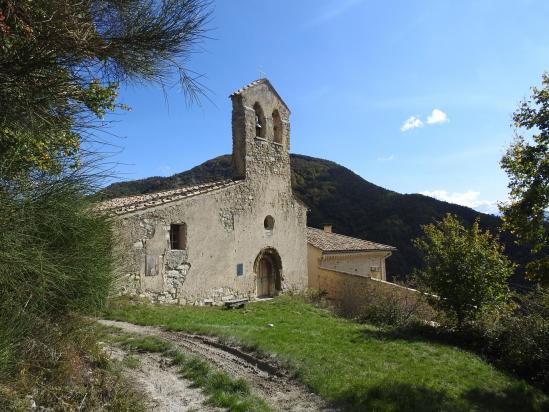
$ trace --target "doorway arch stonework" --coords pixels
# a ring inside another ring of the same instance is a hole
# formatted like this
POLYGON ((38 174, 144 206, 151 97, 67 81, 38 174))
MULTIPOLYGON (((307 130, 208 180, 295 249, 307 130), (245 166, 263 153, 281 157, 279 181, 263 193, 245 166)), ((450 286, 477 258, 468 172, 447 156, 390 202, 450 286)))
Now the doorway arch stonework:
POLYGON ((282 289, 282 264, 281 259, 275 248, 264 248, 256 257, 254 265, 254 272, 256 276, 256 297, 272 297, 277 295, 282 289))

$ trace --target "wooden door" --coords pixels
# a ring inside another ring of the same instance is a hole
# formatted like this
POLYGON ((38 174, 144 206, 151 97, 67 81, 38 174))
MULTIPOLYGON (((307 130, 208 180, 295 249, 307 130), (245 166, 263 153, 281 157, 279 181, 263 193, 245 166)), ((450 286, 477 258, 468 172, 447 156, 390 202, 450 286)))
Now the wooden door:
POLYGON ((268 296, 272 296, 272 266, 268 258, 262 257, 259 263, 259 267, 257 281, 257 296, 260 297, 268 296))

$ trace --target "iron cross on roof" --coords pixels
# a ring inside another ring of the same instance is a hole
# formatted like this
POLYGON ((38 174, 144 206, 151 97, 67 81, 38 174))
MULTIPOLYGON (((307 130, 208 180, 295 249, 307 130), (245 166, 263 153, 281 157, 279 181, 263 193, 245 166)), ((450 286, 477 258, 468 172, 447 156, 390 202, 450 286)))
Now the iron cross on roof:
POLYGON ((266 73, 264 71, 262 66, 259 66, 258 70, 259 78, 259 79, 263 79, 266 78, 266 73))

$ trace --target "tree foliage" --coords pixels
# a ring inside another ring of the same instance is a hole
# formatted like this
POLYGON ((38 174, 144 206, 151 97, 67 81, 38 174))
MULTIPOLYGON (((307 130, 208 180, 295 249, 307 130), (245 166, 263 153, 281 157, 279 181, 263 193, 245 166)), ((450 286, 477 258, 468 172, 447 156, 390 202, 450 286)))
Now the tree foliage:
POLYGON ((486 341, 486 350, 489 355, 499 360, 498 362, 515 373, 519 374, 542 384, 546 391, 549 390, 549 292, 546 288, 538 287, 528 293, 520 295, 516 299, 518 303, 514 310, 502 316, 495 322, 487 327, 483 334, 486 341))
POLYGON ((423 226, 424 236, 414 240, 414 244, 423 255, 423 266, 416 272, 416 277, 422 289, 437 297, 431 299, 431 303, 445 312, 452 319, 456 321, 460 329, 466 321, 475 320, 484 309, 504 302, 508 293, 507 281, 513 271, 513 265, 505 255, 502 247, 494 236, 488 231, 482 231, 477 220, 469 230, 463 226, 456 216, 448 214, 442 221, 423 226))
MULTIPOLYGON (((1 0, 0 5, 0 350, 0 379, 3 383, 19 377, 24 382, 32 382, 31 376, 50 376, 44 386, 65 377, 42 372, 60 369, 60 353, 67 352, 64 343, 55 336, 66 334, 71 313, 92 311, 100 307, 108 295, 112 280, 111 220, 94 212, 91 193, 97 190, 99 170, 93 162, 94 154, 89 145, 107 112, 123 106, 116 101, 119 84, 126 82, 155 82, 167 87, 175 72, 189 99, 195 99, 202 89, 185 64, 196 42, 203 37, 208 14, 208 2, 204 0, 1 0)), ((79 406, 55 405, 53 409, 81 409, 83 400, 79 406)))
POLYGON ((58 173, 68 164, 75 167, 82 138, 88 135, 108 111, 115 109, 119 82, 152 81, 165 85, 175 70, 188 97, 195 98, 202 89, 185 64, 197 41, 203 37, 208 14, 208 3, 203 0, 5 0, 0 3, 0 131, 0 164, 3 179, 17 177, 31 170, 58 173))
POLYGON ((531 97, 521 103, 513 116, 514 126, 517 130, 515 140, 501 160, 501 166, 509 176, 509 202, 499 206, 503 214, 504 227, 515 235, 520 243, 531 245, 535 257, 527 266, 527 277, 549 285, 549 257, 547 253, 549 246, 549 228, 547 220, 547 214, 549 207, 549 73, 545 73, 542 78, 542 88, 533 87, 531 97), (520 129, 533 132, 528 138, 520 134, 520 129))

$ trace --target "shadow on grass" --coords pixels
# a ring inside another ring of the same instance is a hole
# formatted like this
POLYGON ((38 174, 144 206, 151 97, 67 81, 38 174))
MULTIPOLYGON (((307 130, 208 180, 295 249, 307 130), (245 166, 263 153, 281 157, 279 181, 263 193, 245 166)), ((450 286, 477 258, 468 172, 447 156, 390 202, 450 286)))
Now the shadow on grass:
POLYGON ((468 410, 466 401, 458 402, 451 399, 443 392, 424 387, 402 383, 385 382, 377 386, 367 388, 359 385, 355 385, 344 392, 339 396, 336 402, 346 411, 418 411, 425 412, 454 411, 459 412, 468 410))
POLYGON ((391 341, 418 342, 432 344, 434 343, 464 350, 475 354, 479 356, 485 361, 491 364, 501 371, 516 378, 523 379, 548 394, 549 388, 541 382, 533 379, 531 371, 526 370, 522 370, 515 365, 507 363, 501 356, 487 349, 490 345, 485 340, 485 338, 479 335, 473 330, 466 331, 459 334, 442 328, 437 328, 427 325, 415 324, 409 327, 399 328, 392 328, 390 327, 373 330, 366 328, 361 331, 362 339, 366 340, 373 339, 391 341))
POLYGON ((362 332, 364 338, 372 338, 384 340, 401 340, 409 342, 423 342, 431 344, 436 343, 464 349, 472 349, 473 338, 467 335, 461 336, 457 336, 456 334, 441 328, 437 328, 427 325, 415 324, 409 327, 381 327, 375 330, 365 328, 362 332))
POLYGON ((395 412, 399 411, 434 412, 446 411, 451 412, 463 412, 472 410, 502 412, 548 411, 549 403, 540 399, 532 390, 525 385, 515 385, 504 391, 494 392, 477 389, 471 390, 458 399, 449 397, 445 392, 418 385, 414 385, 403 383, 385 382, 377 386, 369 388, 358 385, 351 387, 339 395, 335 402, 345 411, 388 411, 395 412))
POLYGON ((518 383, 502 391, 492 391, 475 388, 467 392, 464 397, 473 404, 478 406, 479 410, 496 411, 515 411, 519 412, 536 411, 549 411, 549 401, 541 398, 539 392, 535 391, 525 383, 518 383))

